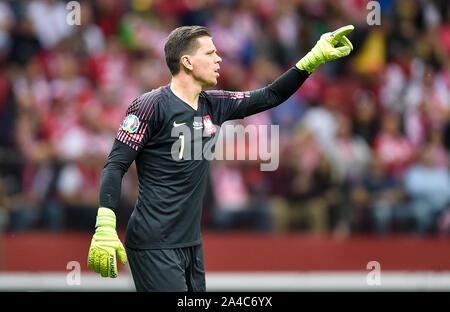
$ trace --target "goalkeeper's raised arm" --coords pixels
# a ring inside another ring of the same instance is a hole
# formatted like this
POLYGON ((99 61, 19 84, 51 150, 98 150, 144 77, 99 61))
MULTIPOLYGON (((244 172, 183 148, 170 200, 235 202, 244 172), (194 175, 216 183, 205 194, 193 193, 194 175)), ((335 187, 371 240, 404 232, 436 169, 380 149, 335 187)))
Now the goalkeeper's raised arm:
POLYGON ((282 103, 295 93, 314 70, 323 63, 349 55, 353 48, 351 41, 345 36, 355 28, 351 25, 347 25, 334 31, 323 34, 312 49, 290 69, 284 73, 271 84, 260 89, 246 92, 210 91, 205 92, 212 102, 216 102, 216 106, 220 111, 219 115, 224 118, 217 121, 219 125, 224 121, 232 119, 241 119, 274 107, 282 103))

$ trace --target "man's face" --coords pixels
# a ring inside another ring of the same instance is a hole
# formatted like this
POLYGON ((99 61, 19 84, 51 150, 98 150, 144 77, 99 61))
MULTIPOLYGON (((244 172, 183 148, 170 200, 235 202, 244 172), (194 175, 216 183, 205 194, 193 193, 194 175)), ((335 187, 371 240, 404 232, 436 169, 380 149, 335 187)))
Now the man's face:
POLYGON ((217 79, 219 75, 220 64, 222 60, 217 53, 216 47, 214 45, 211 37, 205 36, 196 39, 199 45, 198 49, 190 55, 189 54, 189 59, 191 67, 191 71, 194 78, 196 80, 200 83, 203 88, 215 86, 217 83, 217 79))

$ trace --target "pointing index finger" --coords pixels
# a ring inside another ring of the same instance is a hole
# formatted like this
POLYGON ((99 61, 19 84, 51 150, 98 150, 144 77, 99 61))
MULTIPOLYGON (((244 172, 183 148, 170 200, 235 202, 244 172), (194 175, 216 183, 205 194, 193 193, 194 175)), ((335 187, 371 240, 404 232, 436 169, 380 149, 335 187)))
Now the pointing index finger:
POLYGON ((334 39, 340 40, 341 38, 352 31, 353 31, 354 27, 353 25, 348 25, 341 27, 331 33, 331 37, 334 37, 334 39))

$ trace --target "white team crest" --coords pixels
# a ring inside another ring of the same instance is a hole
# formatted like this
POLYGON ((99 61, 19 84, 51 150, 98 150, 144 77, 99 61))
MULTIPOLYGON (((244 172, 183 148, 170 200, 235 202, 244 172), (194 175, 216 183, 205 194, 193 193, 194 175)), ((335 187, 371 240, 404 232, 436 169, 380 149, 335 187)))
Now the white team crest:
POLYGON ((216 128, 213 123, 210 116, 208 115, 203 117, 203 123, 205 130, 206 133, 208 134, 212 134, 216 132, 216 128))

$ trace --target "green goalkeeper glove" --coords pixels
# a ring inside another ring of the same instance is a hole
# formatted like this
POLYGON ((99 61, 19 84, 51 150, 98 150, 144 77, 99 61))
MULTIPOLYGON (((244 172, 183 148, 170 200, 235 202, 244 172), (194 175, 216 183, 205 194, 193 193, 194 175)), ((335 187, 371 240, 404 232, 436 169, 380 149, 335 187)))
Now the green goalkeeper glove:
POLYGON ((118 257, 122 264, 126 264, 127 260, 126 252, 123 245, 119 239, 116 230, 116 217, 114 212, 108 208, 100 207, 98 210, 96 226, 96 230, 91 241, 88 257, 88 268, 93 268, 96 273, 100 273, 102 277, 109 277, 113 278, 117 277, 117 268, 116 251, 118 256, 118 257))
POLYGON ((323 34, 312 49, 296 64, 296 67, 309 73, 313 72, 318 66, 325 62, 346 56, 350 54, 351 50, 353 50, 353 45, 345 35, 352 31, 354 29, 354 25, 346 25, 334 31, 323 34))

